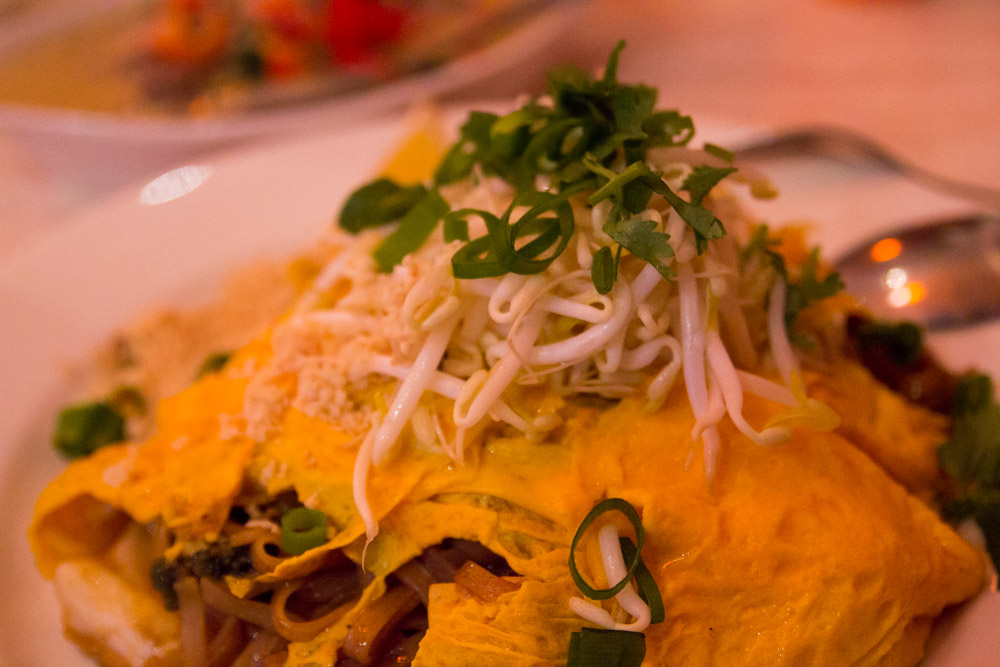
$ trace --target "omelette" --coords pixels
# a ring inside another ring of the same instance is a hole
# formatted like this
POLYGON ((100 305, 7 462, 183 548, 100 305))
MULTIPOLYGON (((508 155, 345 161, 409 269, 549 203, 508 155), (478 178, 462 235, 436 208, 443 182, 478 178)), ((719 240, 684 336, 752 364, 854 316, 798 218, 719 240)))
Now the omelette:
POLYGON ((946 485, 935 452, 948 435, 949 419, 902 398, 874 377, 844 343, 844 321, 857 307, 795 235, 772 234, 748 221, 729 189, 748 183, 755 195, 769 194, 760 177, 739 172, 720 148, 692 149, 690 118, 655 108, 655 90, 616 81, 617 49, 600 79, 572 69, 552 74, 549 94, 505 115, 473 113, 431 177, 413 186, 383 177, 357 190, 317 250, 295 264, 285 311, 187 386, 157 401, 148 426, 76 458, 39 498, 29 535, 40 571, 53 580, 67 635, 101 665, 469 666, 634 665, 917 665, 940 613, 983 590, 988 561, 940 518, 930 500, 946 485))

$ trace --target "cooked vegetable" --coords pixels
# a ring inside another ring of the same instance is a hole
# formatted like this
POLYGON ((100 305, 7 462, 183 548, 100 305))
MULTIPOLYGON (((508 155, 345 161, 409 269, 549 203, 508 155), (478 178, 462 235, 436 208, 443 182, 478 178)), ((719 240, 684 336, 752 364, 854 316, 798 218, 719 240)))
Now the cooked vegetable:
POLYGON ((939 448, 938 453, 942 468, 960 484, 959 497, 945 506, 945 514, 955 519, 973 518, 978 523, 984 534, 993 563, 1000 563, 1000 406, 995 399, 992 381, 987 376, 974 374, 963 378, 956 392, 953 430, 951 438, 939 448))
POLYGON ((641 565, 641 559, 640 554, 644 539, 644 533, 640 517, 634 507, 626 501, 620 498, 609 498, 597 504, 584 518, 577 530, 570 547, 569 569, 574 581, 579 589, 590 599, 599 600, 610 599, 626 587, 641 565), (626 575, 620 582, 606 589, 595 589, 583 579, 576 564, 575 551, 577 546, 589 527, 602 515, 611 512, 619 512, 627 518, 635 531, 637 544, 633 558, 626 562, 628 569, 626 575))
MULTIPOLYGON (((453 271, 457 278, 483 278, 511 273, 529 275, 540 272, 564 251, 575 226, 564 201, 576 193, 591 189, 590 205, 608 200, 612 207, 603 230, 621 246, 655 266, 666 279, 674 276, 663 260, 670 257, 669 235, 654 230, 655 225, 637 218, 654 192, 660 194, 695 231, 700 250, 709 241, 726 234, 721 222, 700 204, 710 189, 735 169, 704 166, 695 169, 682 186, 692 194, 690 203, 678 196, 660 176, 645 165, 647 151, 656 146, 683 146, 693 137, 693 123, 675 111, 655 112, 656 90, 641 84, 630 86, 617 82, 618 57, 625 44, 621 42, 612 53, 600 80, 572 66, 551 71, 549 78, 550 105, 536 99, 505 116, 479 112, 471 114, 458 141, 448 152, 435 173, 435 187, 465 178, 477 164, 485 173, 498 175, 516 186, 520 193, 501 219, 479 208, 456 211, 445 218, 446 238, 468 241, 453 257, 453 271), (467 227, 459 223, 473 215, 485 221, 489 234, 469 241, 467 227), (531 206, 530 212, 512 221, 516 206, 531 206), (552 184, 547 190, 535 190, 539 176, 552 184), (611 167, 623 156, 625 168, 611 167)), ((381 269, 385 272, 422 244, 437 221, 429 211, 420 211, 418 225, 407 216, 423 202, 423 186, 403 187, 381 178, 360 188, 349 198, 340 215, 340 226, 351 232, 402 218, 403 222, 391 238, 391 252, 380 248, 375 255, 381 269)), ((617 273, 617 262, 611 263, 607 253, 602 253, 593 281, 601 295, 610 291, 617 273)))
POLYGON ((88 456, 98 449, 109 444, 122 441, 125 436, 125 420, 109 403, 101 401, 72 405, 62 410, 58 416, 54 434, 54 446, 60 453, 69 458, 88 456))
POLYGON ((567 667, 639 667, 645 656, 645 641, 643 633, 616 630, 598 629, 584 627, 578 632, 572 632, 567 667))
POLYGON ((289 510, 281 517, 281 545, 285 552, 294 555, 299 555, 325 543, 327 539, 327 524, 326 515, 321 511, 300 507, 289 510))

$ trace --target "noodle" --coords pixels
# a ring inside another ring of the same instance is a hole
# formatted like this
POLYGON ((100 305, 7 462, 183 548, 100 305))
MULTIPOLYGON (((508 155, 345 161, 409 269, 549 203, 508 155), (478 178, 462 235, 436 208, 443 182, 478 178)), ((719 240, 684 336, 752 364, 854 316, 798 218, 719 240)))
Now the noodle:
POLYGON ((181 624, 181 648, 184 664, 189 667, 207 667, 206 633, 205 620, 205 609, 199 590, 199 583, 195 578, 187 577, 175 582, 174 589, 177 594, 181 624))
POLYGON ((401 586, 389 590, 381 597, 369 604, 354 621, 345 640, 342 650, 342 654, 368 665, 378 654, 388 634, 399 621, 419 604, 419 598, 409 587, 401 586))
POLYGON ((290 617, 286 607, 290 597, 299 590, 304 583, 300 581, 289 581, 275 591, 270 605, 273 627, 278 634, 289 641, 309 641, 323 630, 338 621, 353 605, 353 600, 346 602, 324 615, 309 621, 297 620, 290 617))
POLYGON ((264 661, 271 655, 282 649, 283 645, 282 639, 272 632, 266 631, 259 631, 236 659, 232 663, 231 667, 262 667, 268 664, 264 661))
POLYGON ((202 599, 206 605, 225 614, 239 618, 258 627, 273 630, 271 607, 265 603, 241 599, 231 594, 224 585, 210 579, 202 578, 200 584, 202 599))
POLYGON ((246 644, 246 636, 244 630, 244 623, 236 617, 228 616, 223 619, 222 624, 207 648, 207 658, 209 667, 221 667, 231 664, 246 644))

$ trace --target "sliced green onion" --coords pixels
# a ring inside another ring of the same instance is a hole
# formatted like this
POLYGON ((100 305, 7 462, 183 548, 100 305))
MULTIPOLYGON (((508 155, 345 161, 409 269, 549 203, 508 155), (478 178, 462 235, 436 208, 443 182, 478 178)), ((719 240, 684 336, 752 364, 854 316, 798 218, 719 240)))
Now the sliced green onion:
POLYGON ((588 181, 573 186, 558 194, 534 191, 523 192, 516 196, 501 219, 485 211, 467 209, 450 214, 456 219, 463 219, 475 215, 484 220, 488 235, 469 241, 452 256, 453 275, 457 278, 478 278, 499 276, 508 273, 531 275, 544 271, 565 249, 575 228, 573 213, 568 201, 571 197, 593 185, 588 181), (524 206, 531 207, 515 223, 510 224, 509 220, 515 210, 524 206), (520 239, 535 235, 533 239, 519 248, 516 244, 520 239))
POLYGON ((645 656, 646 649, 644 633, 637 632, 590 628, 584 626, 580 631, 571 634, 567 667, 640 667, 645 656))
MULTIPOLYGON (((636 571, 634 579, 637 585, 639 596, 646 602, 650 609, 650 624, 663 622, 665 618, 664 604, 657 585, 650 571, 640 556, 640 564, 636 571)), ((619 541, 624 559, 627 562, 639 555, 635 545, 629 537, 620 537, 619 541)))
POLYGON ((107 402, 89 402, 69 406, 61 411, 57 419, 54 436, 54 447, 66 457, 75 458, 89 455, 103 446, 124 440, 125 434, 125 419, 107 402))
POLYGON ((606 294, 611 291, 616 278, 617 270, 617 263, 616 263, 610 247, 603 246, 594 254, 591 270, 592 281, 599 294, 606 294))
POLYGON ((339 217, 339 226, 346 231, 356 234, 367 228, 382 226, 400 219, 424 198, 427 190, 423 185, 402 186, 387 178, 382 178, 369 183, 355 191, 344 204, 339 217))
POLYGON ((522 108, 506 115, 495 121, 490 128, 489 134, 490 138, 490 146, 493 151, 504 158, 513 158, 523 151, 529 139, 529 127, 535 118, 528 108, 522 108))
POLYGON ((469 231, 468 227, 467 216, 476 214, 478 212, 474 209, 463 209, 458 211, 454 211, 446 215, 443 222, 443 237, 445 242, 451 242, 457 240, 465 242, 469 242, 469 231))
MULTIPOLYGON (((496 259, 490 234, 469 241, 452 255, 452 268, 454 277, 462 279, 471 279, 502 276, 507 272, 496 259)), ((452 213, 457 219, 461 216, 462 220, 471 215, 476 215, 482 218, 489 229, 503 224, 499 219, 488 212, 468 209, 452 213)))
POLYGON ((566 158, 561 151, 567 136, 577 128, 583 126, 583 122, 576 118, 566 118, 551 122, 533 135, 525 148, 521 159, 528 168, 539 173, 550 173, 556 170, 566 158))
POLYGON ((706 152, 726 162, 731 163, 735 160, 735 155, 730 151, 717 145, 709 143, 705 143, 703 148, 706 152))
POLYGON ((644 542, 644 532, 639 514, 631 504, 620 498, 609 498, 598 503, 585 517, 577 530, 571 543, 569 559, 569 567, 571 575, 578 588, 586 597, 596 600, 603 600, 612 598, 625 588, 642 563, 639 556, 644 542), (627 571, 623 579, 614 586, 604 589, 595 589, 585 581, 579 571, 575 562, 575 550, 580 540, 593 522, 602 514, 618 511, 625 516, 632 525, 636 536, 636 550, 633 559, 626 559, 627 571))
POLYGON ((484 149, 489 146, 490 130, 499 117, 495 114, 483 112, 471 112, 466 122, 461 129, 460 138, 445 155, 434 174, 434 184, 443 185, 455 182, 469 175, 474 165, 484 159, 484 149))
POLYGON ((412 207, 400 221, 398 228, 378 245, 373 252, 373 256, 382 272, 389 272, 408 254, 420 248, 434 230, 441 219, 449 210, 449 205, 436 190, 425 191, 423 198, 412 207))
POLYGON ((327 523, 326 516, 322 511, 300 507, 288 511, 281 517, 281 547, 287 553, 293 555, 300 555, 327 542, 327 523))
POLYGON ((220 371, 228 362, 231 357, 231 352, 217 352, 206 357, 200 366, 197 373, 197 377, 200 378, 206 375, 220 371))

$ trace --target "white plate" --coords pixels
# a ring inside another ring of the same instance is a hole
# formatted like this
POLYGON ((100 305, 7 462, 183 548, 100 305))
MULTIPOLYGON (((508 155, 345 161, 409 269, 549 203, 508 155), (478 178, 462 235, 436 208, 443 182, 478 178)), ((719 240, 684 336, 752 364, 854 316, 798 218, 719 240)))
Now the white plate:
MULTIPOLYGON (((434 68, 354 93, 305 100, 300 104, 208 118, 158 118, 0 104, 0 130, 21 143, 34 161, 61 176, 71 169, 74 182, 98 192, 120 187, 194 154, 249 138, 315 131, 353 121, 388 114, 414 102, 439 96, 503 74, 516 82, 540 76, 553 60, 561 39, 579 22, 589 3, 576 0, 544 4, 525 16, 500 38, 434 68)), ((39 8, 25 17, 10 16, 0 23, 0 55, 15 52, 21 45, 127 3, 133 0, 92 0, 84 4, 71 0, 37 0, 25 6, 39 8)))
MULTIPOLYGON (((257 257, 283 257, 309 243, 331 222, 342 200, 354 185, 370 176, 405 131, 401 120, 391 120, 344 132, 332 133, 211 158, 186 174, 208 177, 191 193, 159 205, 142 205, 140 187, 131 188, 88 210, 0 265, 0 516, 9 537, 0 554, 0 664, 21 667, 90 665, 61 636, 56 605, 49 586, 36 572, 24 538, 34 501, 44 486, 65 466, 50 447, 50 425, 58 407, 66 401, 72 386, 66 365, 81 359, 117 327, 156 305, 189 303, 235 267, 257 257)), ((742 130, 699 122, 699 137, 725 145, 746 135, 742 130)))
POLYGON ((254 257, 281 258, 308 244, 330 223, 349 189, 376 170, 379 162, 399 139, 404 127, 398 120, 228 156, 203 163, 210 175, 201 187, 178 199, 154 206, 140 204, 140 187, 132 188, 80 215, 0 266, 0 518, 8 533, 0 558, 0 665, 26 667, 90 665, 61 636, 57 609, 49 587, 35 571, 24 537, 34 501, 45 484, 65 466, 50 447, 50 421, 72 388, 66 365, 81 359, 115 328, 156 304, 187 302, 221 280, 227 272, 254 257))

